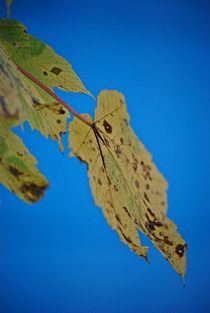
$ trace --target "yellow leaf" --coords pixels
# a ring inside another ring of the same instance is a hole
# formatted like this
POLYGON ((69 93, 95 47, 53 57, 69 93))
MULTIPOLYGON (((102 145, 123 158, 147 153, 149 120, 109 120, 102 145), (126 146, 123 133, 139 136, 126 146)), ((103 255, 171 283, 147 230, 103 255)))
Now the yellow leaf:
POLYGON ((92 191, 96 204, 101 207, 106 218, 111 227, 116 230, 121 240, 140 256, 147 258, 147 247, 141 246, 138 230, 146 235, 180 275, 184 278, 186 267, 186 244, 177 231, 175 224, 166 217, 166 195, 167 183, 154 164, 149 153, 138 139, 129 125, 129 117, 126 108, 123 95, 115 91, 103 91, 99 96, 92 128, 75 118, 70 124, 70 131, 69 144, 73 154, 88 164, 88 174, 92 191))
POLYGON ((29 203, 35 202, 39 200, 43 197, 45 189, 47 188, 48 184, 47 180, 45 178, 39 171, 36 167, 37 161, 30 153, 23 143, 21 139, 10 131, 1 129, 0 134, 0 183, 4 184, 9 190, 13 192, 18 196, 25 201, 29 203))
POLYGON ((36 129, 40 131, 45 138, 50 137, 58 142, 60 150, 62 151, 64 150, 61 139, 62 134, 66 132, 67 120, 69 116, 69 112, 59 103, 51 100, 47 93, 44 98, 39 94, 35 88, 33 88, 33 85, 27 85, 27 91, 29 92, 24 93, 22 101, 23 110, 24 114, 24 118, 28 121, 32 129, 36 129), (50 104, 47 104, 48 98, 50 104))

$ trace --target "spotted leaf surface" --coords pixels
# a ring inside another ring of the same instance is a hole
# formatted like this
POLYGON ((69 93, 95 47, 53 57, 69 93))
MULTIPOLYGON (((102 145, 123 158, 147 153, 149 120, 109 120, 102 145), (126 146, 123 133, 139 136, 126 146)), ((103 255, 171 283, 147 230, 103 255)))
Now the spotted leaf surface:
POLYGON ((1 130, 0 135, 0 182, 4 185, 11 191, 25 201, 29 203, 35 202, 39 200, 44 196, 44 192, 48 185, 48 183, 44 176, 39 171, 36 167, 37 161, 30 153, 23 143, 21 139, 9 130, 1 130))
POLYGON ((53 139, 57 140, 59 144, 60 150, 64 150, 62 145, 61 136, 66 130, 67 119, 69 115, 68 111, 59 104, 54 101, 48 94, 44 92, 37 86, 36 86, 17 70, 15 63, 12 60, 6 48, 1 47, 0 51, 0 115, 1 127, 12 127, 27 120, 32 128, 39 130, 47 139, 49 135, 53 139))
POLYGON ((183 277, 186 269, 186 244, 177 231, 175 224, 166 217, 166 212, 167 204, 166 195, 167 183, 154 164, 150 154, 138 139, 129 125, 129 116, 127 112, 123 95, 115 91, 103 91, 99 96, 92 128, 86 125, 76 118, 70 123, 70 131, 69 144, 73 155, 77 156, 81 160, 88 164, 88 174, 91 188, 96 204, 101 207, 106 218, 111 227, 116 230, 121 240, 140 256, 147 258, 147 248, 141 244, 138 230, 147 236, 178 273, 183 277))
POLYGON ((48 94, 42 95, 38 93, 37 89, 34 88, 34 86, 25 81, 25 87, 27 88, 27 92, 25 92, 22 98, 22 104, 24 115, 24 119, 28 121, 32 129, 36 129, 40 131, 45 138, 50 137, 58 142, 60 150, 63 151, 63 147, 61 138, 62 134, 66 132, 67 120, 69 113, 62 105, 57 102, 51 100, 48 94))
POLYGON ((65 91, 76 92, 80 92, 90 94, 84 86, 79 78, 73 70, 70 64, 63 58, 57 54, 46 44, 34 37, 28 34, 25 27, 19 21, 4 19, 6 20, 0 20, 0 36, 1 44, 5 46, 10 54, 13 62, 21 66, 41 81, 50 88, 56 87, 65 91))

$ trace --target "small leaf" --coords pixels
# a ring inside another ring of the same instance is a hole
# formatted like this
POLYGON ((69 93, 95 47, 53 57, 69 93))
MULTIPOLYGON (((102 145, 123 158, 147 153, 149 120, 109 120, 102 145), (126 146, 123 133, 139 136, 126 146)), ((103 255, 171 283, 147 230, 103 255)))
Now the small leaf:
POLYGON ((103 91, 99 96, 95 116, 94 123, 92 128, 75 118, 70 124, 70 131, 69 144, 73 155, 77 156, 81 161, 88 163, 88 174, 92 191, 96 204, 101 207, 106 218, 111 227, 116 230, 121 240, 140 256, 147 258, 147 247, 141 246, 138 230, 145 234, 182 277, 185 275, 186 265, 186 244, 177 231, 175 224, 165 216, 167 203, 166 202, 166 193, 167 183, 154 164, 149 153, 138 139, 129 125, 129 117, 126 108, 123 95, 115 91, 103 91))
POLYGON ((1 129, 0 134, 0 182, 6 186, 7 188, 18 196, 23 200, 29 203, 35 202, 39 200, 43 197, 45 189, 48 187, 48 183, 43 175, 36 167, 37 161, 30 153, 23 143, 21 139, 10 131, 1 129))

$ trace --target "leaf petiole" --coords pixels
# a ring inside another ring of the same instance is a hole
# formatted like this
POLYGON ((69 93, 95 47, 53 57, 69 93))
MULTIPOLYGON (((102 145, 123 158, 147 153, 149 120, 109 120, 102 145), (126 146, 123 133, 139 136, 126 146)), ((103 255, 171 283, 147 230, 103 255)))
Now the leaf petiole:
POLYGON ((82 115, 77 112, 66 103, 50 89, 43 83, 38 79, 35 77, 30 73, 20 66, 21 65, 16 64, 17 69, 25 76, 35 83, 36 84, 52 97, 68 110, 71 113, 76 117, 86 124, 92 128, 93 127, 93 123, 89 121, 82 115))

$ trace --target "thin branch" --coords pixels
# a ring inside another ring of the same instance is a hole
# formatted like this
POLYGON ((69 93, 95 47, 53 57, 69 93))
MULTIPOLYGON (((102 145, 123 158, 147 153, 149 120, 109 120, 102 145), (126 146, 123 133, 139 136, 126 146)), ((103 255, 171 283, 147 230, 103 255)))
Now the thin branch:
POLYGON ((38 79, 35 77, 30 73, 21 67, 20 65, 16 64, 17 69, 24 75, 36 84, 52 97, 68 110, 71 113, 76 117, 86 124, 91 127, 93 127, 93 123, 89 121, 83 116, 77 112, 66 103, 50 89, 43 83, 38 79))

